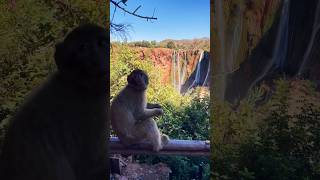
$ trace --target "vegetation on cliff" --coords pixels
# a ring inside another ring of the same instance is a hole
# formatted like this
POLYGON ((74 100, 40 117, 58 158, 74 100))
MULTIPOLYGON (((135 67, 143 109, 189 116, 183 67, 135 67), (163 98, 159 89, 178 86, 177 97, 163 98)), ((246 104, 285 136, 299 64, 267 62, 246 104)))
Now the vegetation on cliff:
POLYGON ((179 50, 177 49, 190 50, 199 50, 210 51, 210 39, 208 38, 201 38, 197 39, 193 39, 189 40, 190 39, 178 40, 169 39, 163 40, 158 42, 153 40, 154 41, 141 40, 143 41, 124 42, 125 43, 116 42, 112 42, 115 44, 124 44, 133 47, 138 47, 157 48, 165 48, 174 49, 179 50))

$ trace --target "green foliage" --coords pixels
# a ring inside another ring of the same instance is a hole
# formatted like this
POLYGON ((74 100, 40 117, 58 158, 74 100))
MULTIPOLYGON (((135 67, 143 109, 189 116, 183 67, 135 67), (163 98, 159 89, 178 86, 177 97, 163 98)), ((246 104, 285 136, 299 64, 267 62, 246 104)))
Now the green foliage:
POLYGON ((208 158, 204 157, 196 157, 174 156, 152 156, 140 155, 137 157, 140 161, 141 162, 151 164, 159 163, 160 162, 168 164, 172 171, 170 175, 170 179, 174 180, 189 179, 209 179, 210 175, 210 169, 209 162, 208 158))
POLYGON ((189 104, 187 104, 181 107, 180 108, 169 103, 165 103, 163 107, 164 111, 164 115, 160 117, 158 123, 159 127, 163 129, 162 133, 163 132, 171 137, 176 139, 205 140, 209 140, 209 131, 208 127, 209 121, 209 97, 200 98, 198 97, 193 97, 189 104))
POLYGON ((156 41, 150 41, 142 40, 144 41, 139 41, 131 43, 128 44, 131 45, 132 45, 136 47, 143 47, 152 48, 157 47, 157 45, 156 41))
MULTIPOLYGON (((296 103, 301 105, 299 110, 294 112, 290 111, 292 101, 290 101, 290 86, 288 81, 283 80, 279 80, 275 82, 277 89, 271 99, 261 109, 252 107, 250 111, 256 118, 249 118, 255 125, 245 138, 240 141, 233 137, 228 141, 224 141, 220 138, 216 139, 216 137, 225 136, 231 129, 236 135, 243 130, 239 127, 235 128, 227 128, 227 126, 213 128, 215 129, 224 128, 217 132, 213 132, 214 136, 212 140, 216 146, 213 150, 213 154, 212 158, 214 166, 212 175, 217 179, 320 179, 320 173, 319 169, 320 163, 320 107, 305 100, 300 100, 296 103)), ((245 114, 239 114, 238 119, 242 119, 245 114)), ((215 112, 221 111, 221 107, 216 107, 215 112)), ((225 117, 219 117, 228 119, 225 114, 219 114, 225 117)), ((235 113, 228 109, 231 114, 235 113)), ((308 90, 313 92, 312 88, 308 90)), ((240 108, 245 105, 241 104, 240 108)))
MULTIPOLYGON (((191 102, 191 104, 187 105, 182 108, 175 107, 167 103, 163 106, 164 110, 164 115, 157 120, 160 130, 161 128, 162 132, 170 136, 170 138, 175 139, 205 140, 209 139, 209 131, 208 127, 209 121, 208 107, 209 103, 209 97, 201 98, 195 98, 191 102)), ((166 156, 143 156, 145 155, 137 157, 141 162, 154 163, 162 162, 168 164, 172 171, 171 175, 171 179, 209 179, 210 171, 209 163, 209 159, 205 157, 188 157, 174 156, 170 157, 166 156)))
POLYGON ((154 40, 152 41, 146 41, 146 40, 130 42, 125 42, 127 41, 121 42, 117 41, 111 42, 114 44, 121 45, 119 44, 126 45, 132 47, 137 47, 156 48, 167 48, 176 49, 193 50, 197 50, 201 49, 205 51, 210 51, 210 43, 209 38, 202 38, 200 39, 195 39, 177 40, 173 40, 169 39, 163 40, 158 42, 154 40))
POLYGON ((177 47, 176 46, 174 42, 173 41, 169 41, 167 44, 167 48, 173 49, 177 47))

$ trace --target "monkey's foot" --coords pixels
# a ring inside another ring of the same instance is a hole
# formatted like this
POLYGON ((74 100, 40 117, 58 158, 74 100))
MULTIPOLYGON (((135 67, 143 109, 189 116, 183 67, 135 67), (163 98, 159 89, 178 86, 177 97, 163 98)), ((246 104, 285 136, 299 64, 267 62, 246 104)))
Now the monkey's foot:
POLYGON ((162 145, 164 145, 168 144, 170 139, 169 136, 165 135, 167 134, 162 134, 161 137, 162 145))
POLYGON ((153 147, 153 151, 158 152, 164 147, 161 145, 156 145, 154 146, 153 147))
POLYGON ((161 136, 161 144, 159 141, 159 144, 154 145, 153 148, 154 151, 158 152, 162 149, 164 145, 168 144, 168 143, 170 139, 167 135, 163 134, 161 136))

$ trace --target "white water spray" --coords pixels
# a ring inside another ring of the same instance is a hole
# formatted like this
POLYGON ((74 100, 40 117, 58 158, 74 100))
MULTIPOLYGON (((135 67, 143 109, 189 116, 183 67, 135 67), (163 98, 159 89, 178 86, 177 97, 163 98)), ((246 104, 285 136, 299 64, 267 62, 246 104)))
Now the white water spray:
POLYGON ((280 20, 276 38, 275 47, 274 45, 273 54, 271 59, 268 63, 263 70, 263 71, 254 81, 250 86, 249 89, 252 89, 254 85, 260 81, 261 79, 265 77, 268 72, 275 63, 282 64, 286 57, 288 42, 288 31, 289 13, 289 9, 290 1, 288 0, 284 0, 283 5, 281 12, 280 20))
POLYGON ((194 87, 200 83, 201 67, 201 59, 202 61, 204 51, 201 51, 199 59, 197 63, 196 72, 196 74, 194 80, 190 86, 188 87, 186 92, 190 90, 189 89, 194 87))
POLYGON ((310 55, 311 50, 313 46, 315 38, 320 28, 320 2, 318 2, 316 10, 315 17, 313 25, 313 30, 311 35, 311 39, 310 40, 306 51, 303 57, 303 60, 300 66, 298 73, 298 75, 301 75, 301 72, 302 74, 305 68, 305 65, 310 55))

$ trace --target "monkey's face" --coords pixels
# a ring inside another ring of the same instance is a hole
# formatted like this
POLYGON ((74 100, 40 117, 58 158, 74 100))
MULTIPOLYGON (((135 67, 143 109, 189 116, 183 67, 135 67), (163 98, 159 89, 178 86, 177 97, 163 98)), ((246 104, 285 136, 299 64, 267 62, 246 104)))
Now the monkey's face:
POLYGON ((64 42, 57 45, 55 57, 58 68, 60 71, 64 71, 83 74, 91 76, 99 76, 103 74, 106 75, 108 70, 109 62, 109 37, 105 29, 101 27, 94 25, 85 25, 79 27, 75 29, 65 38, 64 42))
POLYGON ((147 74, 143 71, 139 69, 135 69, 137 70, 132 71, 130 75, 127 78, 128 85, 136 90, 141 91, 143 91, 147 89, 148 83, 148 78, 147 74))

